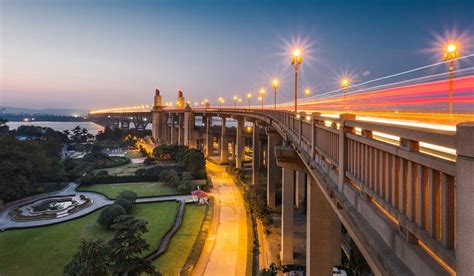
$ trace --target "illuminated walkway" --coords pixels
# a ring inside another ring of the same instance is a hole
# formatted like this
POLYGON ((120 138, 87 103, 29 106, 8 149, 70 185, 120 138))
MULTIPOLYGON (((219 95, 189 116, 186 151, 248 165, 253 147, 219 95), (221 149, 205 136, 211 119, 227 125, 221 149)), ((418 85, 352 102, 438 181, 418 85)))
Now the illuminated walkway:
POLYGON ((194 270, 192 275, 245 275, 247 252, 247 228, 246 213, 242 197, 232 178, 226 173, 224 168, 207 162, 206 165, 208 173, 211 176, 213 184, 213 189, 211 194, 214 198, 216 203, 212 227, 202 253, 194 270))

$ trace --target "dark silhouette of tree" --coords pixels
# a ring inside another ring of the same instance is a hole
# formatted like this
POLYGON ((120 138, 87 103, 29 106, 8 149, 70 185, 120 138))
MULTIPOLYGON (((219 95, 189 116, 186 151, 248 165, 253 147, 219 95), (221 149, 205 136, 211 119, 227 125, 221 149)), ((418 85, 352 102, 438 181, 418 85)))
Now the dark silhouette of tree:
POLYGON ((108 242, 108 253, 110 264, 110 269, 113 275, 120 275, 124 274, 129 275, 139 275, 143 273, 151 274, 155 273, 155 269, 151 262, 141 257, 142 253, 149 249, 149 244, 141 237, 144 233, 148 232, 147 227, 147 222, 141 219, 137 219, 132 216, 127 215, 118 217, 112 227, 116 232, 114 238, 108 242))
POLYGON ((64 274, 70 276, 96 276, 108 275, 108 266, 106 252, 107 252, 105 244, 102 240, 98 239, 94 239, 92 240, 82 240, 79 247, 79 251, 74 255, 72 259, 64 268, 64 274))

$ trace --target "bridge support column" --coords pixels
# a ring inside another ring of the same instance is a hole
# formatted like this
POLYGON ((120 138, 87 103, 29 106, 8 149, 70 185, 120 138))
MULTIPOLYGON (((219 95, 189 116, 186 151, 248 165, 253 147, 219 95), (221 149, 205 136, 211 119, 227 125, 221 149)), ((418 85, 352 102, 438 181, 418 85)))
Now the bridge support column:
POLYGON ((157 111, 152 111, 152 135, 154 139, 157 143, 161 140, 163 140, 164 135, 163 134, 165 128, 164 128, 166 121, 163 120, 164 116, 163 112, 157 111))
POLYGON ((226 118, 224 117, 222 117, 221 129, 220 148, 220 164, 222 165, 224 164, 228 164, 228 153, 229 155, 228 148, 228 142, 226 138, 226 118))
MULTIPOLYGON (((474 264, 473 260, 474 250, 474 240, 473 236, 474 228, 474 187, 473 183, 474 161, 474 121, 457 124, 456 141, 457 158, 456 163, 456 193, 455 191, 456 203, 455 213, 456 221, 456 271, 457 275, 474 275, 474 264)), ((454 226, 448 224, 452 223, 452 218, 447 214, 443 214, 443 225, 446 229, 446 232, 452 231, 454 226)), ((442 195, 445 202, 451 198, 448 194, 442 195)), ((454 188, 445 189, 446 191, 454 188)))
POLYGON ((259 180, 260 158, 261 147, 260 142, 259 131, 257 122, 254 122, 252 146, 253 146, 252 161, 252 184, 257 184, 259 180))
POLYGON ((182 114, 178 114, 178 145, 184 145, 184 115, 182 114))
POLYGON ((185 110, 184 117, 184 145, 189 147, 190 148, 197 148, 196 138, 195 135, 194 131, 195 123, 195 118, 193 113, 190 107, 188 105, 185 110))
POLYGON ((306 275, 332 275, 332 271, 334 256, 334 240, 332 236, 334 232, 334 226, 335 214, 326 198, 316 182, 311 179, 311 181, 307 183, 307 214, 306 247, 306 275))
POLYGON ((267 146, 267 203, 268 207, 274 209, 276 206, 275 192, 276 188, 276 184, 280 182, 278 178, 281 177, 280 169, 277 165, 276 157, 275 152, 275 146, 281 143, 281 139, 279 138, 278 134, 274 133, 268 129, 267 130, 268 139, 267 146))
POLYGON ((178 143, 178 140, 176 128, 175 123, 175 115, 173 114, 171 114, 171 118, 170 133, 170 144, 175 145, 179 144, 178 143))
POLYGON ((205 117, 206 130, 205 139, 205 155, 208 156, 212 155, 213 153, 213 137, 211 133, 212 127, 212 116, 209 116, 209 115, 205 117))
POLYGON ((244 154, 245 154, 244 149, 244 139, 242 131, 243 131, 244 125, 244 120, 241 118, 237 118, 236 140, 236 160, 235 164, 236 168, 241 169, 242 167, 242 163, 245 157, 244 154))
POLYGON ((294 175, 295 171, 287 168, 282 168, 282 191, 281 226, 281 251, 280 256, 282 264, 292 264, 294 260, 294 240, 293 236, 294 212, 294 175))
POLYGON ((339 118, 341 119, 339 134, 339 153, 338 176, 338 187, 340 191, 342 191, 346 176, 345 177, 345 172, 348 166, 348 148, 347 143, 348 139, 345 138, 345 133, 353 133, 355 128, 345 126, 344 120, 353 120, 357 117, 353 114, 348 114, 340 114, 339 118))
POLYGON ((296 208, 299 208, 303 206, 305 196, 306 178, 306 174, 302 172, 296 171, 296 181, 295 190, 296 188, 295 196, 296 194, 295 204, 296 208))

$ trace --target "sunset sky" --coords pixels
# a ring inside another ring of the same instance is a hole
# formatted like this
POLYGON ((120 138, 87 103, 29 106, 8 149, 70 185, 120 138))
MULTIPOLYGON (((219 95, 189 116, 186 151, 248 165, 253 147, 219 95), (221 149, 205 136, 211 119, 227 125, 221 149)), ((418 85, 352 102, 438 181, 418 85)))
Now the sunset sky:
POLYGON ((474 22, 474 1, 221 1, 192 0, 154 1, 0 1, 0 106, 10 106, 36 108, 97 108, 141 104, 151 104, 155 87, 159 87, 166 100, 174 100, 178 89, 182 89, 189 100, 215 99, 220 96, 228 98, 257 90, 262 86, 269 86, 272 77, 277 76, 282 80, 282 99, 291 100, 293 80, 289 57, 292 46, 297 45, 303 48, 304 59, 301 71, 302 86, 311 86, 316 93, 338 88, 338 76, 350 74, 360 82, 440 61, 442 40, 450 37, 462 40, 463 54, 471 53, 474 22))

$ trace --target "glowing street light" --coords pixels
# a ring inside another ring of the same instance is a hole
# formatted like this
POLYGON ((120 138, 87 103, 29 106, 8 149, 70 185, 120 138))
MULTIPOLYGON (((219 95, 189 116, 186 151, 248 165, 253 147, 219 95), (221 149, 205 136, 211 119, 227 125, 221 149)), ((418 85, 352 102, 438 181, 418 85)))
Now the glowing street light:
POLYGON ((346 98, 347 90, 350 85, 350 79, 346 78, 343 78, 341 81, 340 86, 343 90, 343 101, 344 109, 347 109, 346 104, 346 98))
POLYGON ((208 99, 205 99, 204 101, 205 107, 206 109, 210 108, 210 104, 208 99))
POLYGON ((224 102, 224 100, 221 96, 220 98, 219 96, 218 101, 220 105, 220 109, 222 109, 222 105, 224 102))
POLYGON ((253 94, 249 93, 247 94, 248 102, 248 108, 250 111, 250 107, 252 95, 253 94))
POLYGON ((259 96, 258 99, 261 103, 261 109, 263 109, 263 101, 264 97, 263 96, 259 96))
POLYGON ((294 110, 297 113, 298 106, 297 103, 298 92, 297 87, 297 78, 299 66, 301 65, 302 61, 301 51, 299 49, 295 49, 293 52, 293 55, 291 59, 291 63, 294 68, 295 76, 295 82, 294 99, 295 103, 293 104, 295 105, 294 110))
POLYGON ((262 108, 263 110, 263 105, 264 97, 266 93, 266 90, 263 88, 261 88, 259 92, 260 95, 259 100, 260 100, 262 104, 262 108))
POLYGON ((310 88, 307 88, 304 90, 305 96, 310 96, 311 95, 311 91, 310 88))
POLYGON ((455 59, 459 58, 460 56, 457 45, 453 43, 449 43, 446 47, 445 51, 443 55, 443 60, 445 61, 449 61, 449 113, 452 114, 452 104, 453 84, 453 79, 454 63, 455 59))
POLYGON ((276 105, 277 91, 279 84, 279 83, 278 79, 273 79, 272 83, 272 87, 274 90, 274 110, 276 110, 276 105))
POLYGON ((233 97, 234 105, 234 109, 236 109, 237 101, 238 101, 238 97, 236 96, 233 97))

